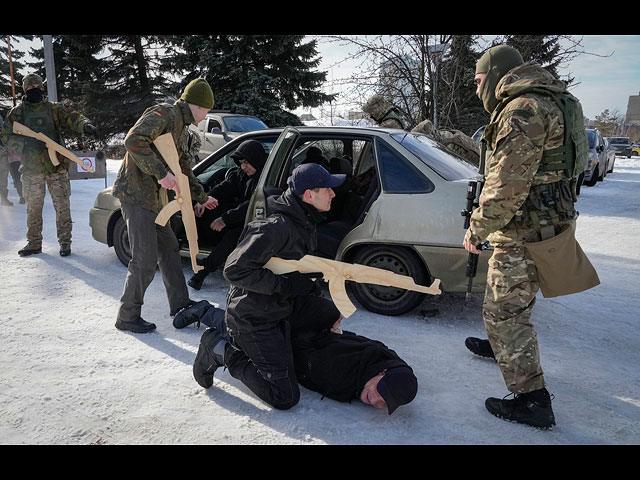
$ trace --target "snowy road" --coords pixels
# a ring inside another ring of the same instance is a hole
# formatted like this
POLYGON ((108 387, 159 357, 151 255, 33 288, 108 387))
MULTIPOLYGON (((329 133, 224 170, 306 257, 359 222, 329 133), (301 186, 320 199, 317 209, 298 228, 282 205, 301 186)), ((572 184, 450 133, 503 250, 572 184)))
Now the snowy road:
MULTIPOLYGON (((10 181, 9 191, 15 207, 0 207, 0 264, 3 294, 0 309, 0 444, 549 444, 640 444, 640 285, 640 159, 617 158, 615 171, 594 187, 583 187, 579 202, 578 240, 599 273, 601 285, 582 294, 552 299, 539 298, 532 319, 538 333, 545 376, 554 401, 557 426, 547 432, 499 420, 485 411, 484 399, 508 394, 496 363, 472 355, 463 347, 466 336, 485 336, 480 314, 481 294, 466 308, 458 296, 429 297, 419 309, 400 317, 386 317, 360 310, 342 325, 347 329, 382 341, 399 353, 414 369, 420 383, 416 399, 392 415, 357 402, 342 404, 303 389, 300 404, 288 411, 277 411, 264 404, 226 371, 218 371, 212 389, 202 390, 192 378, 191 368, 202 330, 173 328, 161 279, 158 274, 146 294, 143 317, 159 326, 153 334, 140 335, 121 332, 113 326, 126 272, 112 250, 92 239, 87 215, 105 180, 72 180, 73 255, 60 258, 55 237, 55 218, 48 194, 45 205, 43 254, 21 259, 16 253, 25 243, 25 205, 19 205, 10 181)), ((226 286, 220 273, 215 273, 193 297, 224 306, 226 286)), ((108 161, 110 186, 120 162, 108 161)), ((190 274, 190 265, 184 262, 185 277, 190 274)))

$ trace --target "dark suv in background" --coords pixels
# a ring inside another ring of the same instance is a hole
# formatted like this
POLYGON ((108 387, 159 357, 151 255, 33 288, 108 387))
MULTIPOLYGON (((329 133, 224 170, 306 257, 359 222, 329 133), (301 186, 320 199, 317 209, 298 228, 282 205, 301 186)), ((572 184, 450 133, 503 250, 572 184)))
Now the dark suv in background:
POLYGON ((617 156, 625 156, 630 159, 632 150, 632 143, 628 137, 608 137, 609 141, 615 149, 617 156))

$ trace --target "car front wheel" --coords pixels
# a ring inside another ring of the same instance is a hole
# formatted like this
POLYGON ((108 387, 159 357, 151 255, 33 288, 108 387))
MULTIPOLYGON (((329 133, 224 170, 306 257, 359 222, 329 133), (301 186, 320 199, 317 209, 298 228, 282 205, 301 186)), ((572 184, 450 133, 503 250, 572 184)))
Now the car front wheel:
POLYGON ((131 258, 131 254, 128 235, 127 226, 121 215, 114 225, 113 234, 113 242, 116 255, 123 265, 127 267, 131 258))
MULTIPOLYGON (((349 286, 354 295, 363 307, 372 312, 392 316, 404 314, 418 306, 424 298, 425 294, 396 287, 390 287, 372 284, 364 284, 350 281, 349 286)), ((428 285, 428 275, 423 263, 415 253, 407 248, 386 246, 367 246, 358 251, 354 258, 354 263, 387 270, 400 275, 410 276, 417 284, 428 285)))

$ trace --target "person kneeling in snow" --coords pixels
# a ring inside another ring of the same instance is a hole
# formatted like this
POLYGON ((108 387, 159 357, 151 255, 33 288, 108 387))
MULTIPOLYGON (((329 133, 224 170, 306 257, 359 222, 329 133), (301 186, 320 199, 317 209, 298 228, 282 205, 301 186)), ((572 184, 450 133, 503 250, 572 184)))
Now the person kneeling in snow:
MULTIPOLYGON (((299 383, 305 387, 337 401, 351 402, 354 398, 377 408, 386 408, 389 415, 400 406, 410 403, 417 394, 417 380, 411 368, 393 351, 380 342, 340 329, 341 315, 332 325, 327 324, 327 316, 319 316, 303 325, 292 328, 291 337, 296 375, 299 383), (322 320, 322 324, 313 324, 313 320, 322 320)), ((203 300, 184 310, 174 317, 175 328, 183 328, 196 322, 208 326, 202 337, 218 333, 229 343, 229 337, 224 319, 225 311, 203 300)), ((202 385, 202 379, 213 362, 210 358, 211 353, 201 346, 193 366, 194 378, 202 385)))

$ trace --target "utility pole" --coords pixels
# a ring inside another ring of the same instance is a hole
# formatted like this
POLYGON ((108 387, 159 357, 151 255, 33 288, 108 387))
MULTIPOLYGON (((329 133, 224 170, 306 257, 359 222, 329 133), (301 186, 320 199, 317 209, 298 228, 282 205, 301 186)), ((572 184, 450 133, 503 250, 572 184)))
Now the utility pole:
POLYGON ((57 102, 57 92, 54 59, 53 50, 52 35, 43 35, 45 69, 47 84, 47 93, 49 101, 53 102, 57 102))
POLYGON ((16 106, 16 101, 15 84, 13 66, 12 57, 11 52, 10 37, 11 36, 7 35, 7 41, 8 55, 10 70, 10 75, 12 92, 13 106, 16 106))

